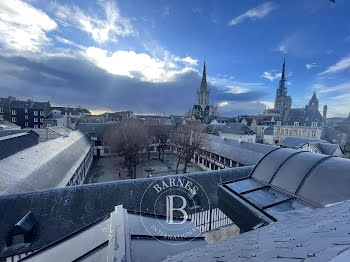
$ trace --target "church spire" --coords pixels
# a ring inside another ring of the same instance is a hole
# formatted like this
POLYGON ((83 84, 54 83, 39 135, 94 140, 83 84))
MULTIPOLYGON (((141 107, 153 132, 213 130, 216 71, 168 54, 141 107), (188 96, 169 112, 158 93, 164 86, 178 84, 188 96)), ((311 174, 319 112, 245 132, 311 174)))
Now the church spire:
POLYGON ((206 65, 204 60, 204 62, 203 71, 201 83, 201 90, 205 89, 206 90, 207 90, 207 86, 206 75, 206 65))
POLYGON ((285 80, 285 57, 284 59, 283 68, 281 80, 285 80))

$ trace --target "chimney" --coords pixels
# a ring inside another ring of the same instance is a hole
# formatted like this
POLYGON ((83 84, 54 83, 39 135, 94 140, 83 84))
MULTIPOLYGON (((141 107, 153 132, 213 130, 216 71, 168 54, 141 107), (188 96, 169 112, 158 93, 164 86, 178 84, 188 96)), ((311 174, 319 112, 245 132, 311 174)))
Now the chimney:
POLYGON ((324 105, 323 110, 323 118, 326 119, 327 117, 327 105, 324 105))

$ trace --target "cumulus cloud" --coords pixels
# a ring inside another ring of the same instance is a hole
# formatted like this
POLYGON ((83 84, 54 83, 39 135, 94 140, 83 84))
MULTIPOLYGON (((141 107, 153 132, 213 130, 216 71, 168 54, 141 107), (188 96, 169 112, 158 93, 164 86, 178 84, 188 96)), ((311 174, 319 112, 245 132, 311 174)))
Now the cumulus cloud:
POLYGON ((72 25, 89 34, 97 42, 102 43, 108 41, 116 42, 119 37, 123 37, 132 35, 137 34, 133 27, 129 19, 124 17, 120 15, 120 12, 115 2, 116 1, 98 1, 99 5, 102 9, 104 13, 104 17, 102 18, 95 15, 99 12, 95 12, 91 14, 88 14, 83 11, 77 6, 72 6, 56 4, 52 4, 55 11, 55 16, 59 19, 59 23, 63 22, 65 26, 72 25))
POLYGON ((237 25, 247 19, 256 20, 256 19, 260 19, 266 16, 271 12, 276 9, 277 9, 277 5, 272 2, 266 2, 262 4, 257 6, 254 8, 250 9, 244 13, 237 17, 231 20, 228 24, 229 26, 233 26, 237 25))
POLYGON ((113 74, 125 76, 132 78, 138 78, 143 81, 156 82, 165 82, 172 81, 175 75, 181 72, 192 71, 197 71, 193 68, 187 67, 177 70, 172 70, 173 66, 169 66, 169 64, 159 59, 151 57, 151 56, 145 53, 137 53, 133 51, 127 51, 119 50, 110 55, 109 56, 107 51, 96 47, 89 47, 86 51, 86 56, 98 66, 113 74))
POLYGON ((0 42, 10 49, 15 49, 19 51, 37 51, 45 44, 49 43, 50 39, 46 35, 46 33, 57 28, 57 24, 48 16, 42 11, 28 4, 18 0, 13 0, 9 1, 0 1, 0 29, 1 35, 0 42))
POLYGON ((339 61, 335 64, 331 66, 324 71, 318 74, 321 75, 333 73, 335 73, 346 70, 346 69, 350 68, 350 55, 348 55, 344 57, 339 61))

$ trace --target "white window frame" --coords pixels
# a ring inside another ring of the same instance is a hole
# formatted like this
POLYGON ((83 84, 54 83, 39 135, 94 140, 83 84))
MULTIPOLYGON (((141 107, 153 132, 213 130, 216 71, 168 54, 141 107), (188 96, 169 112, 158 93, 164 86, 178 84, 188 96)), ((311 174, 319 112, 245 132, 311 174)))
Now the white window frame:
POLYGON ((293 136, 298 136, 298 130, 296 129, 294 130, 293 131, 293 136))
POLYGON ((25 109, 25 113, 28 113, 28 109, 26 107, 25 109))
POLYGON ((34 111, 34 116, 38 116, 38 111, 34 111))
POLYGON ((25 115, 25 119, 28 120, 28 115, 25 115))
POLYGON ((16 110, 11 110, 11 114, 14 115, 18 114, 17 113, 16 110))
POLYGON ((281 125, 281 121, 277 121, 277 124, 275 125, 280 126, 281 125))
POLYGON ((38 122, 38 118, 34 118, 34 122, 38 122))
POLYGON ((281 132, 280 128, 277 128, 276 133, 278 135, 280 135, 280 130, 281 132))
POLYGON ((0 120, 4 120, 4 116, 2 115, 0 115, 0 120))
POLYGON ((299 122, 294 122, 294 126, 298 127, 299 126, 299 122))
POLYGON ((25 122, 25 127, 28 127, 29 126, 28 122, 25 122))
POLYGON ((44 111, 40 111, 40 116, 44 116, 44 111))
POLYGON ((34 125, 34 128, 38 128, 38 125, 34 125))
POLYGON ((49 123, 45 126, 49 128, 50 126, 51 128, 51 123, 50 125, 49 123))
POLYGON ((0 107, 0 113, 4 113, 4 111, 3 107, 0 107))
POLYGON ((16 123, 14 122, 17 122, 17 118, 16 117, 12 117, 11 121, 12 119, 12 122, 16 123))
POLYGON ((317 127, 317 122, 312 122, 312 126, 311 124, 312 127, 317 127))
POLYGON ((40 118, 40 122, 42 123, 43 122, 43 118, 40 118))

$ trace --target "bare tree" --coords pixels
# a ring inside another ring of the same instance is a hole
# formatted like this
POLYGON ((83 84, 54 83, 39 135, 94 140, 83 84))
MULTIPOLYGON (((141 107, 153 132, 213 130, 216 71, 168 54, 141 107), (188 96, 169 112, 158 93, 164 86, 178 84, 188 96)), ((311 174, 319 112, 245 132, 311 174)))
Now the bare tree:
POLYGON ((139 163, 139 155, 141 151, 149 145, 149 138, 147 128, 141 120, 135 119, 123 119, 121 122, 114 125, 107 130, 105 137, 105 143, 110 146, 112 150, 118 153, 124 157, 124 165, 127 167, 129 176, 135 179, 136 177, 136 167, 139 163))
POLYGON ((164 161, 164 158, 165 150, 169 143, 170 134, 171 132, 172 126, 159 125, 155 125, 155 126, 150 127, 150 135, 152 138, 153 143, 157 144, 159 153, 158 158, 159 160, 164 161), (161 160, 161 156, 162 154, 162 158, 161 160))
POLYGON ((179 150, 178 152, 179 156, 176 168, 176 173, 178 173, 178 168, 182 157, 184 160, 184 164, 183 173, 187 173, 187 165, 191 160, 195 153, 200 147, 204 145, 205 141, 203 131, 204 130, 202 125, 181 125, 172 133, 171 137, 171 141, 179 150))

